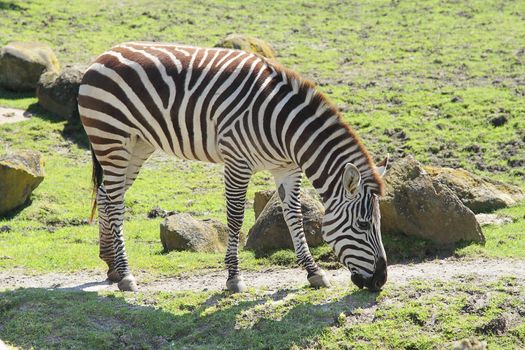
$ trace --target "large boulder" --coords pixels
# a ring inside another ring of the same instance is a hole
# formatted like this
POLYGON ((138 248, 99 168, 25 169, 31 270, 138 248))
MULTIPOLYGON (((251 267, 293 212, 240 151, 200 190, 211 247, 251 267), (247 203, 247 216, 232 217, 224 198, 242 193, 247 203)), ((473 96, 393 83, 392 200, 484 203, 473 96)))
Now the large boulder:
POLYGON ((45 72, 50 71, 57 72, 59 69, 59 63, 52 49, 48 46, 40 43, 24 42, 11 42, 0 50, 0 85, 10 90, 19 91, 34 91, 41 76, 45 72))
POLYGON ((424 168, 434 180, 446 186, 454 192, 463 203, 475 213, 481 213, 490 212, 495 210, 513 205, 519 201, 525 199, 525 195, 519 187, 475 175, 463 169, 455 169, 426 166, 424 168))
POLYGON ((252 37, 238 34, 230 34, 214 46, 217 47, 242 50, 251 53, 255 53, 270 59, 275 59, 276 53, 272 46, 264 41, 257 38, 252 37))
POLYGON ((432 178, 413 157, 409 156, 396 162, 388 172, 384 179, 385 185, 385 196, 380 200, 381 217, 381 229, 383 234, 397 234, 401 233, 411 236, 427 239, 440 244, 450 244, 461 241, 467 241, 484 242, 484 237, 473 212, 462 203, 452 190, 440 182, 432 178))
MULTIPOLYGON (((197 220, 190 215, 184 213, 182 214, 174 214, 167 217, 160 225, 160 236, 163 247, 165 251, 170 251, 174 250, 181 251, 204 252, 215 252, 224 251, 227 244, 228 234, 228 230, 226 226, 220 222, 215 220, 197 220)), ((243 239, 243 235, 241 233, 241 243, 243 239)))
MULTIPOLYGON (((280 200, 277 194, 273 191, 274 193, 258 217, 255 224, 249 231, 245 249, 256 251, 258 253, 265 253, 273 250, 286 248, 293 249, 293 244, 289 230, 284 219, 280 200)), ((301 199, 304 228, 306 238, 310 247, 314 247, 323 243, 323 239, 321 233, 322 221, 324 214, 324 208, 320 202, 312 196, 305 192, 301 192, 301 199)))
POLYGON ((26 203, 32 192, 44 179, 44 164, 43 159, 40 153, 35 151, 20 151, 0 158, 0 216, 26 203))
POLYGON ((46 110, 67 120, 75 119, 79 119, 77 98, 81 80, 86 68, 81 66, 69 66, 64 68, 61 72, 57 72, 53 71, 42 74, 38 83, 36 92, 39 104, 46 110))

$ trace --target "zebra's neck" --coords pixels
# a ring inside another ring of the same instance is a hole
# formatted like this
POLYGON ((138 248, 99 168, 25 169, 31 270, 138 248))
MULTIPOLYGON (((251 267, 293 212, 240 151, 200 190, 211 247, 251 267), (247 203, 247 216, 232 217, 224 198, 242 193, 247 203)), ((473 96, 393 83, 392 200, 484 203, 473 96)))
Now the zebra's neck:
POLYGON ((382 190, 382 181, 368 152, 356 134, 341 119, 333 105, 309 83, 302 83, 300 90, 308 104, 305 110, 312 111, 294 131, 294 136, 289 141, 289 150, 295 163, 299 165, 321 197, 326 208, 346 195, 342 182, 345 165, 351 163, 357 167, 361 175, 362 188, 372 193, 380 194, 382 190))

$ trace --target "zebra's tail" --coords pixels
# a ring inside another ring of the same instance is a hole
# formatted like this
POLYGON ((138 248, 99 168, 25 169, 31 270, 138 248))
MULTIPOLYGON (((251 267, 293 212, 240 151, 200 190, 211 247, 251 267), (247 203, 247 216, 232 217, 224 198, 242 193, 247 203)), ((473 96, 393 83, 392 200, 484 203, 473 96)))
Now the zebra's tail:
POLYGON ((95 216, 95 212, 97 207, 97 200, 96 202, 98 188, 101 186, 103 179, 103 173, 102 168, 99 161, 98 161, 92 148, 91 147, 92 163, 92 182, 93 186, 92 195, 92 209, 89 221, 89 223, 92 223, 95 216))

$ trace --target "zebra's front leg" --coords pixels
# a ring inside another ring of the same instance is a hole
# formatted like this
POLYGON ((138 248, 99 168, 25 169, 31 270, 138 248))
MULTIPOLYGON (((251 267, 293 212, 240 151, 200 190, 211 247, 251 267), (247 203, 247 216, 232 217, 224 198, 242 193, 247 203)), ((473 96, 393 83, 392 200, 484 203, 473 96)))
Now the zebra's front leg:
POLYGON ((236 164, 226 163, 224 171, 227 213, 227 224, 229 232, 227 248, 225 260, 226 266, 228 270, 228 278, 226 284, 227 289, 234 293, 246 291, 246 286, 239 270, 239 266, 238 251, 240 230, 242 226, 244 217, 247 187, 252 173, 248 168, 236 164))
POLYGON ((311 286, 316 288, 331 286, 324 271, 316 264, 311 254, 305 237, 303 223, 303 218, 301 210, 300 193, 300 183, 302 174, 300 169, 292 166, 291 168, 279 169, 272 172, 274 176, 278 193, 282 203, 283 215, 290 232, 294 247, 298 264, 306 269, 307 273, 307 278, 311 286))

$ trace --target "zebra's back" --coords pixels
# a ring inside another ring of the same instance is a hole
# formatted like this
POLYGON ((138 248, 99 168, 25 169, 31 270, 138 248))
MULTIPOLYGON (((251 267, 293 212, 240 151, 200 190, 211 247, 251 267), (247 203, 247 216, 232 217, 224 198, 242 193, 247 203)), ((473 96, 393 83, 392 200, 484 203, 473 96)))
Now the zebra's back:
POLYGON ((219 136, 226 133, 236 122, 250 111, 254 100, 265 81, 273 72, 264 58, 241 51, 217 48, 202 48, 160 43, 126 43, 117 46, 99 56, 85 73, 79 92, 79 106, 82 119, 91 142, 94 146, 106 137, 109 128, 114 135, 121 135, 124 140, 126 135, 136 135, 156 148, 182 158, 214 162, 219 162, 223 160, 218 147, 219 136))

